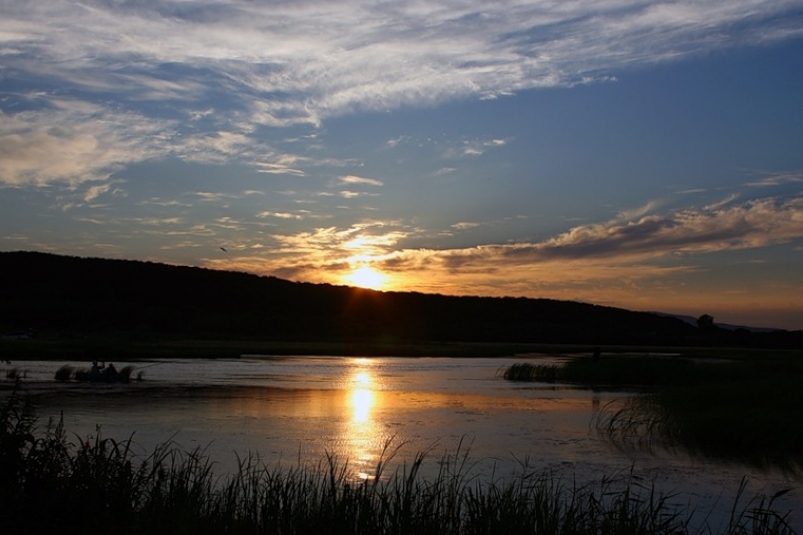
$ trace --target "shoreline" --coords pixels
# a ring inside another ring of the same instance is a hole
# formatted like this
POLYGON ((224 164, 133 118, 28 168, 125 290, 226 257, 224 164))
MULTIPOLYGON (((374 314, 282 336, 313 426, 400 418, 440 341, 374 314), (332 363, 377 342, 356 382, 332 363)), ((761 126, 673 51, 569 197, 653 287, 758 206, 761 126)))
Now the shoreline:
POLYGON ((803 349, 777 349, 710 347, 614 345, 515 343, 503 342, 379 342, 375 341, 325 342, 199 339, 174 339, 139 341, 127 338, 82 338, 65 340, 53 339, 0 340, 0 362, 11 363, 33 360, 74 361, 133 361, 166 358, 210 359, 241 358, 251 355, 280 356, 423 357, 514 357, 529 358, 535 355, 569 356, 590 355, 599 346, 604 354, 656 355, 661 354, 679 358, 803 358, 803 349))

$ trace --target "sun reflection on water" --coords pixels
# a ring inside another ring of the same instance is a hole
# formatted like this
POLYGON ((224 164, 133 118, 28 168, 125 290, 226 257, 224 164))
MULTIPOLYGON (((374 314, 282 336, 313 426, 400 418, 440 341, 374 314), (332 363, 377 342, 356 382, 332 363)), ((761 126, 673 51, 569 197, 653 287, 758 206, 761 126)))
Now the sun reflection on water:
POLYGON ((376 465, 381 435, 381 428, 371 415, 378 401, 379 392, 375 391, 370 366, 370 361, 366 359, 355 359, 356 369, 349 383, 350 390, 348 394, 351 408, 350 418, 346 427, 344 441, 348 446, 347 455, 351 464, 356 470, 356 475, 361 479, 368 479, 374 476, 372 472, 376 465))
POLYGON ((371 408, 374 402, 374 393, 370 390, 366 388, 358 388, 351 391, 351 400, 353 411, 352 419, 353 423, 363 423, 368 422, 371 408))

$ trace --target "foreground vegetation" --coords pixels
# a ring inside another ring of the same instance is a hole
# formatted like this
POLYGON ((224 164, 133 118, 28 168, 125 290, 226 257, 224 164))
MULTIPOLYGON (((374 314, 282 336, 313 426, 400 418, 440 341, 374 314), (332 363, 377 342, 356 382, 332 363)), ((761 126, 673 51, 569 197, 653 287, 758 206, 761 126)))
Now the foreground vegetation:
POLYGON ((735 460, 765 467, 772 466, 799 473, 803 462, 803 390, 800 385, 803 374, 803 359, 793 354, 762 358, 748 354, 737 355, 733 361, 693 360, 682 358, 606 356, 600 359, 578 358, 559 366, 516 364, 504 372, 506 379, 584 384, 596 388, 628 388, 641 390, 645 395, 632 396, 622 409, 600 420, 600 428, 622 443, 673 446, 695 453, 718 458, 735 460))
POLYGON ((50 423, 41 436, 36 436, 36 414, 29 400, 14 392, 0 404, 0 532, 5 534, 182 533, 282 534, 307 533, 390 534, 427 533, 438 534, 527 533, 550 534, 680 534, 692 532, 742 534, 794 533, 785 513, 774 509, 776 496, 742 502, 738 495, 730 519, 720 526, 691 527, 694 513, 677 505, 679 497, 663 496, 633 480, 607 479, 590 486, 567 485, 548 474, 526 472, 512 481, 482 481, 468 475, 467 453, 443 459, 437 477, 430 481, 418 476, 425 454, 392 474, 383 473, 393 451, 377 464, 375 477, 364 480, 353 479, 347 465, 330 456, 316 467, 266 468, 255 455, 241 460, 239 473, 226 477, 215 477, 210 461, 199 450, 184 452, 166 444, 142 459, 131 454, 130 443, 94 437, 70 444, 60 423, 50 423))

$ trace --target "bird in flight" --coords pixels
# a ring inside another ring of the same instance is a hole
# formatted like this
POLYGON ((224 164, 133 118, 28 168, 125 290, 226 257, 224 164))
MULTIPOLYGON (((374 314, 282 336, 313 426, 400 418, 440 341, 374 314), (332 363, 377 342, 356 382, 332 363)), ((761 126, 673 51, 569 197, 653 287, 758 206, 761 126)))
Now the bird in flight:
POLYGON ((218 247, 224 252, 227 252, 227 248, 226 250, 225 248, 221 246, 222 247, 218 247))

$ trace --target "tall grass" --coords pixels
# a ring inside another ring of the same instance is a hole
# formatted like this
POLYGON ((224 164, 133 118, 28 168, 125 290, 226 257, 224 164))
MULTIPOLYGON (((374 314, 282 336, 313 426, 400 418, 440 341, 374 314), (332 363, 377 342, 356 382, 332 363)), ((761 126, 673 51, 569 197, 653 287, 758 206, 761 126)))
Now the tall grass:
POLYGON ((73 377, 75 372, 74 367, 68 364, 60 366, 56 372, 54 377, 56 381, 63 382, 70 381, 73 377))
POLYGON ((610 356, 599 359, 579 358, 558 366, 515 364, 505 371, 505 379, 573 383, 597 387, 611 387, 646 391, 648 395, 630 396, 623 408, 611 414, 603 413, 597 427, 621 443, 650 446, 658 442, 665 446, 682 448, 694 454, 739 461, 762 467, 777 467, 800 474, 803 466, 803 390, 799 387, 803 376, 803 360, 789 358, 759 359, 743 358, 729 362, 699 362, 678 358, 610 356))
MULTIPOLYGON (((330 455, 315 466, 267 467, 256 454, 241 458, 238 472, 228 477, 217 477, 202 450, 185 452, 167 443, 144 458, 133 455, 127 441, 119 442, 97 436, 69 443, 60 422, 50 422, 37 438, 35 412, 28 401, 15 392, 0 406, 0 534, 98 533, 201 534, 305 534, 309 533, 354 534, 596 534, 689 534, 693 512, 678 504, 678 497, 661 495, 631 477, 611 477, 590 485, 569 484, 547 472, 524 469, 518 477, 505 480, 470 476, 471 463, 466 449, 442 458, 437 476, 429 480, 418 475, 428 452, 424 452, 391 473, 384 473, 397 450, 388 446, 371 479, 355 479, 346 462, 330 455)), ((783 515, 772 509, 772 500, 741 506, 737 500, 728 525, 701 528, 703 533, 794 534, 783 515)))
POLYGON ((27 370, 20 371, 17 367, 13 367, 6 371, 6 379, 9 379, 15 381, 26 378, 27 374, 27 370))
POLYGON ((535 381, 553 383, 559 382, 576 383, 592 386, 615 386, 619 388, 629 386, 654 386, 680 383, 688 380, 694 376, 694 363, 686 359, 618 356, 609 356, 601 359, 581 358, 574 359, 562 364, 549 364, 515 363, 505 370, 503 375, 505 379, 517 381, 535 381))
POLYGON ((684 385, 671 385, 644 396, 630 398, 622 409, 604 418, 601 427, 609 436, 624 442, 652 443, 656 441, 668 446, 681 448, 693 454, 738 461, 763 468, 776 467, 791 473, 803 474, 803 393, 799 385, 800 378, 795 375, 750 373, 746 370, 744 378, 726 377, 684 385))

